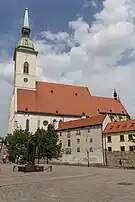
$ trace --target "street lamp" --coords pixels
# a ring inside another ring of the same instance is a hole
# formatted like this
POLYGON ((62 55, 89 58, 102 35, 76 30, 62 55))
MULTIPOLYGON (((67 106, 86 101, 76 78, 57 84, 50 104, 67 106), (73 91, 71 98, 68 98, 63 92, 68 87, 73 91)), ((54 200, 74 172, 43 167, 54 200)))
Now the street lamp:
POLYGON ((89 151, 90 150, 86 149, 87 154, 88 166, 89 167, 90 166, 89 157, 89 151))

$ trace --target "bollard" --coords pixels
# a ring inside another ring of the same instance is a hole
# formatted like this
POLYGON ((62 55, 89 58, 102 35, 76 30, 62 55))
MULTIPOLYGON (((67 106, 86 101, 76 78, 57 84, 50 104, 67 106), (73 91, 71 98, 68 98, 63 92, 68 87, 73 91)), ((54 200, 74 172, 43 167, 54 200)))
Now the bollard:
POLYGON ((50 172, 52 172, 52 166, 50 166, 50 172))
POLYGON ((16 168, 15 164, 13 167, 13 171, 15 171, 15 166, 16 168))

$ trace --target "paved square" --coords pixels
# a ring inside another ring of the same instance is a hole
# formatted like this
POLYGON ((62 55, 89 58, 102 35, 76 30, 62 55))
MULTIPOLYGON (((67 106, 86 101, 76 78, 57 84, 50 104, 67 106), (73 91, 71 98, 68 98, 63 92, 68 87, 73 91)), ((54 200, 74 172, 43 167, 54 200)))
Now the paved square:
POLYGON ((45 171, 42 173, 26 173, 12 172, 12 165, 1 165, 0 180, 0 202, 48 202, 52 201, 61 202, 89 202, 87 201, 94 202, 135 202, 135 171, 130 170, 99 168, 76 167, 64 166, 53 166, 53 172, 49 172, 45 171), (127 185, 119 184, 117 183, 127 183, 127 185))

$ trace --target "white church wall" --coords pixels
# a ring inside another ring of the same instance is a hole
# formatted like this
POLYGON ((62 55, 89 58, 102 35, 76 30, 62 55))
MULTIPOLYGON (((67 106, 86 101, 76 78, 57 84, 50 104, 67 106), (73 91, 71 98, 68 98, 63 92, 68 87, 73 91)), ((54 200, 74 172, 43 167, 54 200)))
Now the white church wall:
POLYGON ((57 120, 56 127, 58 127, 58 124, 60 120, 65 121, 67 121, 79 119, 79 116, 78 118, 76 117, 69 117, 59 116, 43 115, 45 116, 41 115, 40 116, 38 115, 32 115, 20 114, 16 114, 15 116, 15 120, 17 120, 17 124, 19 128, 25 129, 26 127, 26 121, 28 118, 29 122, 29 128, 30 132, 35 132, 39 126, 39 128, 42 128, 47 129, 47 124, 45 127, 44 122, 45 121, 47 121, 49 125, 50 123, 53 124, 53 120, 57 120))

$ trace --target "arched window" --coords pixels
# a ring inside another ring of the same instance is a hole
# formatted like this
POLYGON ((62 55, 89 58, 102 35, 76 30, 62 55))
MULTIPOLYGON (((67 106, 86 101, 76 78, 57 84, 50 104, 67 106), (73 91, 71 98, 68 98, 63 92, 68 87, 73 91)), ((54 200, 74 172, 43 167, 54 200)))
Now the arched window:
POLYGON ((24 74, 29 74, 29 63, 26 61, 24 64, 24 69, 23 70, 24 74))
POLYGON ((55 118, 53 121, 53 125, 54 129, 57 129, 58 125, 57 127, 57 120, 55 118))
POLYGON ((29 131, 29 120, 27 118, 26 123, 26 130, 29 131))

